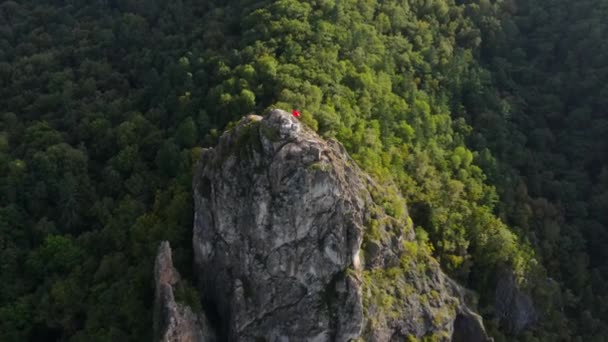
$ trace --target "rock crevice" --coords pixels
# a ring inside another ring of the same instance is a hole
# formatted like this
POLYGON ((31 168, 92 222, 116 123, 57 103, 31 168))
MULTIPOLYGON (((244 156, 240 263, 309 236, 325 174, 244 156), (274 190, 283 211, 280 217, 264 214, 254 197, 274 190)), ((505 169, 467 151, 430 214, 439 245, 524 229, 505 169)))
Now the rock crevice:
POLYGON ((180 276, 173 265, 171 248, 168 242, 164 241, 160 244, 156 259, 154 273, 156 290, 155 297, 154 326, 155 340, 165 342, 214 342, 217 340, 214 332, 205 315, 201 312, 197 313, 189 306, 183 303, 177 303, 175 293, 180 285, 180 276))

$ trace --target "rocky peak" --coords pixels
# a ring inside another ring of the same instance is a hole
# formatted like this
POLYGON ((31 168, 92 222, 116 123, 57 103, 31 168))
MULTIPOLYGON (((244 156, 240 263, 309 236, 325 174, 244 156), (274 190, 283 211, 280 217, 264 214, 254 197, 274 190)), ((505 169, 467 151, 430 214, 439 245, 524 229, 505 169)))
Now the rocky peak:
POLYGON ((165 342, 212 342, 216 341, 215 335, 203 313, 196 313, 187 305, 176 302, 175 296, 175 292, 179 285, 180 279, 180 275, 173 266, 171 249, 169 243, 165 241, 160 244, 156 259, 154 273, 156 293, 155 294, 154 330, 155 340, 165 342))
POLYGON ((265 118, 249 115, 222 136, 217 147, 203 151, 194 180, 195 217, 193 243, 198 280, 207 308, 218 315, 220 338, 231 341, 391 341, 429 337, 442 341, 488 341, 480 319, 464 304, 461 288, 443 274, 424 246, 417 242, 403 199, 383 187, 377 186, 370 177, 361 171, 338 142, 323 139, 288 113, 281 110, 273 110, 265 118))

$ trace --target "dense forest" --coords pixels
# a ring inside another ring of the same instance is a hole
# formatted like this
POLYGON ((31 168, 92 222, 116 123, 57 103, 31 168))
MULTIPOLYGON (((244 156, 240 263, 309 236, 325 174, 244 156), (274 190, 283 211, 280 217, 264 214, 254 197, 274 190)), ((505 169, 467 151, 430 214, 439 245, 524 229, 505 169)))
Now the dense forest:
MULTIPOLYGON (((214 145, 224 128, 247 113, 264 113, 268 108, 300 109, 302 121, 323 135, 337 138, 366 171, 392 190, 404 195, 421 244, 427 244, 446 272, 479 295, 478 308, 496 341, 604 341, 608 339, 608 289, 604 284, 608 276, 608 126, 608 27, 601 22, 608 16, 608 0, 279 0, 177 1, 142 0, 11 0, 0 2, 0 341, 139 341, 152 339, 153 259, 160 240, 170 240, 180 272, 191 280, 192 170, 202 148, 214 145), (536 324, 517 334, 500 324, 491 304, 499 269, 513 269, 520 286, 532 295, 539 316, 536 324)), ((403 210, 403 203, 388 199, 383 205, 388 213, 403 210)))

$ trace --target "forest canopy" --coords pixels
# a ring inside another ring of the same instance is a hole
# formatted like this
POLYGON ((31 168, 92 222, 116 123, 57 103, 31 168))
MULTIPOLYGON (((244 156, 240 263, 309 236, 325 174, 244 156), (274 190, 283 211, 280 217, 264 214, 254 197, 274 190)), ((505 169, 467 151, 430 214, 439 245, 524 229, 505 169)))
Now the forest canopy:
MULTIPOLYGON (((608 117, 604 107, 608 93, 608 31, 602 22, 608 15, 608 3, 603 0, 455 0, 353 0, 201 1, 115 0, 93 1, 25 0, 0 2, 0 341, 139 341, 152 339, 153 259, 159 240, 170 240, 179 272, 191 280, 192 170, 202 147, 214 146, 220 133, 232 122, 251 112, 264 113, 268 108, 299 109, 302 121, 325 136, 337 138, 364 170, 394 192, 403 194, 422 243, 427 244, 446 272, 479 295, 479 310, 496 341, 603 341, 608 334, 606 299, 608 229, 608 117), (501 324, 492 305, 497 272, 505 267, 514 270, 519 285, 533 295, 539 318, 535 325, 517 335, 501 324)), ((396 196, 383 204, 389 214, 404 209, 396 196)))

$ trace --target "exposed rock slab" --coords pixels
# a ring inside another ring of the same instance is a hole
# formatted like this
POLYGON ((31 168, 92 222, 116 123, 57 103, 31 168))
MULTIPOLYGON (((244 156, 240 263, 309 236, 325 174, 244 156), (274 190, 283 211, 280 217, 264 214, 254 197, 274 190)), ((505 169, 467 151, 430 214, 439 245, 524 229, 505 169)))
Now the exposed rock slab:
POLYGON ((498 274, 498 279, 495 294, 494 306, 496 314, 500 321, 502 327, 508 332, 515 335, 519 334, 523 330, 536 322, 537 318, 537 314, 532 300, 530 296, 520 289, 516 281, 515 276, 510 269, 504 268, 498 274))
POLYGON ((216 342, 215 334, 212 330, 203 313, 194 313, 190 307, 184 304, 175 302, 174 290, 180 280, 179 274, 173 265, 172 259, 172 255, 169 243, 165 241, 160 244, 156 259, 154 272, 156 288, 155 301, 155 341, 168 342, 216 342))
POLYGON ((221 137, 218 147, 203 151, 194 180, 195 220, 193 240, 196 267, 202 294, 219 314, 221 335, 230 341, 401 341, 408 337, 434 336, 438 340, 449 341, 454 336, 472 336, 472 341, 488 341, 481 320, 464 305, 459 287, 442 273, 438 265, 417 242, 402 199, 387 193, 358 168, 339 143, 321 138, 286 112, 274 109, 267 117, 248 116, 221 137), (390 216, 386 212, 387 205, 393 209, 390 216), (454 329, 464 329, 460 335, 454 333, 454 329))

